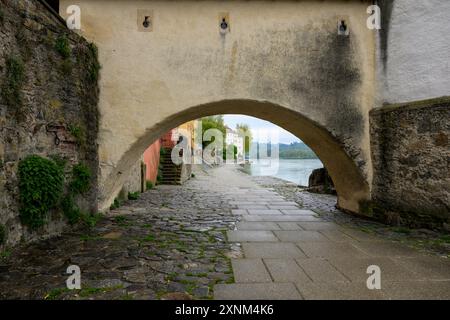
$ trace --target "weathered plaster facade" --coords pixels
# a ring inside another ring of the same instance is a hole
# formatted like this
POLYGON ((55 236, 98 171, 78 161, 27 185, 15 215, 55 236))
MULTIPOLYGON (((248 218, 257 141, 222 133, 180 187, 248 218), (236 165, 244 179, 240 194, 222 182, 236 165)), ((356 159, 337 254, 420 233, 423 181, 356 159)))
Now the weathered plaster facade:
POLYGON ((189 1, 61 1, 60 11, 64 17, 68 4, 79 4, 83 16, 81 34, 98 45, 102 69, 100 102, 101 124, 99 145, 100 165, 100 207, 107 208, 122 186, 128 170, 149 145, 166 131, 186 121, 212 114, 237 113, 251 115, 271 121, 289 130, 311 146, 327 167, 336 184, 340 206, 351 211, 359 211, 359 201, 369 199, 372 175, 370 152, 368 116, 374 100, 375 54, 375 32, 366 28, 366 9, 370 1, 325 1, 277 2, 253 1, 249 2, 189 1), (151 32, 143 32, 138 14, 147 10, 153 18, 151 32), (345 20, 350 28, 350 36, 338 36, 337 27, 339 20, 345 20), (230 32, 221 33, 219 26, 223 13, 229 18, 230 32))
POLYGON ((383 29, 381 33, 379 70, 380 70, 379 92, 382 103, 400 103, 439 97, 449 95, 450 81, 450 25, 449 21, 450 7, 450 1, 444 0, 413 1, 409 0, 380 0, 382 7, 383 29))

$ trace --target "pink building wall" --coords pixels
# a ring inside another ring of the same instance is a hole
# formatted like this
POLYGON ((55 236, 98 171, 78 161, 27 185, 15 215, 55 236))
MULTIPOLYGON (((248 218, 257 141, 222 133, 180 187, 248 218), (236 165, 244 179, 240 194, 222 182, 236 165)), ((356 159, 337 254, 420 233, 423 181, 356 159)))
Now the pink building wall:
POLYGON ((144 162, 146 166, 146 180, 155 183, 157 178, 159 164, 160 158, 160 152, 161 142, 159 139, 156 141, 145 150, 144 155, 144 162))

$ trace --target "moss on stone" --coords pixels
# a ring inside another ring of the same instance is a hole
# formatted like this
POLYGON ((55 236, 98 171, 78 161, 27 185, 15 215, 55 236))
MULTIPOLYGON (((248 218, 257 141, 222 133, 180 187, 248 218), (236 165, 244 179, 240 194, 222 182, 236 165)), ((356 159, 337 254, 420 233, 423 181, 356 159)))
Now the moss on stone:
POLYGON ((6 70, 5 79, 3 83, 2 90, 2 98, 5 103, 6 104, 17 109, 22 105, 23 99, 21 89, 23 85, 25 78, 25 69, 24 64, 21 58, 17 56, 9 56, 6 60, 6 70))
POLYGON ((58 53, 65 59, 69 58, 71 54, 71 47, 70 49, 69 41, 66 35, 62 35, 58 37, 55 42, 55 48, 58 53))

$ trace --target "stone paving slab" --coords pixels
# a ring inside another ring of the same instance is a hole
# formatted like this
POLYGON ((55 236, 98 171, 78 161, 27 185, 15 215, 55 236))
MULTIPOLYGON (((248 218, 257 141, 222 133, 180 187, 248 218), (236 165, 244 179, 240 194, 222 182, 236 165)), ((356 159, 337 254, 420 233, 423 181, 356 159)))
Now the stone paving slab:
POLYGON ((312 231, 335 230, 339 230, 340 226, 332 222, 298 222, 298 225, 303 228, 301 229, 312 231))
POLYGON ((296 208, 294 209, 298 209, 300 207, 298 203, 292 201, 278 200, 276 201, 270 201, 269 200, 268 205, 277 206, 291 206, 296 208))
POLYGON ((378 237, 375 235, 365 232, 353 229, 342 227, 341 231, 354 239, 358 241, 369 241, 373 242, 386 241, 380 237, 378 237))
POLYGON ((306 255, 296 246, 292 243, 280 243, 262 242, 260 243, 243 243, 242 246, 244 253, 245 257, 250 258, 306 258, 306 255))
POLYGON ((232 215, 247 215, 248 213, 248 211, 244 209, 232 209, 231 211, 232 215))
POLYGON ((280 226, 277 224, 273 222, 248 222, 242 221, 244 222, 237 222, 236 226, 238 230, 281 230, 280 226))
POLYGON ((346 277, 325 259, 318 259, 312 258, 310 259, 296 259, 297 262, 307 275, 311 278, 313 282, 326 283, 330 283, 334 284, 342 282, 350 282, 350 280, 346 277))
POLYGON ((228 203, 231 205, 241 205, 258 206, 269 205, 269 203, 268 202, 260 201, 229 201, 228 203))
POLYGON ((407 300, 450 300, 450 281, 403 281, 401 282, 390 282, 382 283, 382 290, 381 290, 384 299, 407 300))
POLYGON ((309 241, 330 241, 324 236, 316 231, 274 231, 274 233, 278 239, 283 242, 288 242, 309 241))
POLYGON ((310 215, 248 215, 243 218, 246 221, 259 221, 280 222, 291 222, 312 221, 321 221, 321 219, 310 215))
POLYGON ((247 210, 250 215, 280 215, 282 214, 280 210, 272 209, 264 209, 260 210, 254 209, 249 209, 247 210))
POLYGON ((243 231, 239 230, 234 230, 236 231, 228 231, 227 234, 228 240, 232 242, 253 242, 257 241, 270 242, 275 242, 279 241, 271 231, 261 230, 247 230, 243 231))
POLYGON ((357 283, 322 283, 314 282, 312 283, 296 283, 297 288, 304 299, 309 300, 377 300, 385 298, 379 290, 368 290, 365 284, 357 283))
POLYGON ((322 234, 327 238, 332 241, 339 242, 350 242, 355 241, 354 239, 342 232, 338 230, 320 230, 322 231, 318 231, 322 234))
POLYGON ((310 210, 300 209, 295 209, 287 210, 289 209, 284 209, 280 211, 286 215, 316 215, 316 213, 310 210))
POLYGON ((232 265, 235 281, 238 283, 257 283, 272 282, 272 279, 269 274, 262 260, 260 259, 232 259, 232 265))
POLYGON ((237 283, 235 284, 220 284, 214 286, 215 298, 217 300, 301 300, 302 297, 293 283, 253 283, 251 284, 237 283))
POLYGON ((313 282, 304 271, 300 267, 294 259, 263 259, 272 277, 275 282, 280 282, 303 283, 308 283, 313 282))
POLYGON ((297 223, 293 222, 277 222, 278 226, 283 230, 302 230, 302 229, 297 223))
POLYGON ((419 257, 405 258, 392 258, 396 263, 400 265, 414 273, 421 279, 426 280, 446 280, 450 281, 450 260, 431 256, 417 256, 419 257))
POLYGON ((284 210, 298 210, 298 207, 296 206, 280 205, 270 205, 269 203, 268 207, 269 209, 284 210))
POLYGON ((362 242, 354 242, 353 245, 362 251, 371 256, 375 256, 404 257, 414 257, 420 255, 417 250, 407 247, 404 245, 390 241, 384 241, 374 242, 364 241, 362 242))
POLYGON ((268 209, 268 207, 263 205, 236 205, 237 208, 240 209, 258 210, 264 210, 268 209))
POLYGON ((327 259, 334 267, 352 281, 365 283, 369 275, 367 273, 367 268, 372 265, 380 266, 382 281, 394 281, 415 280, 419 280, 417 275, 397 263, 392 259, 384 257, 368 258, 363 258, 353 257, 352 259, 344 258, 335 258, 327 259))
POLYGON ((352 243, 344 243, 334 242, 328 241, 330 242, 296 242, 297 246, 310 258, 324 258, 341 257, 346 258, 350 260, 355 257, 368 257, 370 256, 353 246, 352 243))

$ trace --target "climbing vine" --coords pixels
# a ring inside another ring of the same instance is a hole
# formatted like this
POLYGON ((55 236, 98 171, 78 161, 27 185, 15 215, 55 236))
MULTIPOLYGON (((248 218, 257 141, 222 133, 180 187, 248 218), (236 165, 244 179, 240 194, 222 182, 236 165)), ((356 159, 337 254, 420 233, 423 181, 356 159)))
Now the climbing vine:
POLYGON ((70 46, 69 41, 66 35, 61 35, 56 39, 55 43, 55 47, 56 51, 60 54, 63 59, 63 60, 60 66, 63 73, 65 74, 69 74, 72 72, 73 66, 72 62, 70 58, 71 56, 72 50, 70 46))
POLYGON ((52 160, 35 155, 31 155, 20 161, 18 173, 19 179, 20 217, 23 223, 32 229, 36 229, 43 226, 47 221, 47 217, 49 210, 57 206, 63 193, 64 181, 64 177, 63 170, 52 160))
POLYGON ((88 70, 89 78, 92 83, 97 83, 99 77, 99 73, 101 68, 100 64, 98 60, 98 49, 95 44, 89 42, 88 46, 90 59, 90 63, 88 65, 88 70))
POLYGON ((91 173, 89 168, 86 165, 82 164, 78 164, 72 167, 72 180, 70 183, 69 188, 72 195, 79 195, 87 192, 90 188, 91 173))
POLYGON ((68 193, 65 197, 61 203, 61 207, 64 214, 68 220, 70 224, 74 224, 79 222, 79 220, 89 216, 83 213, 80 209, 75 203, 74 198, 78 195, 82 195, 90 190, 91 172, 87 166, 83 164, 78 164, 73 166, 71 176, 71 180, 68 189, 68 193))
POLYGON ((76 140, 79 146, 84 146, 86 138, 86 136, 85 132, 81 126, 75 125, 69 125, 68 128, 68 130, 70 133, 76 140))
POLYGON ((72 167, 71 178, 67 188, 67 192, 63 198, 64 190, 64 170, 66 161, 58 156, 53 156, 53 159, 47 159, 36 155, 32 155, 27 157, 19 163, 19 167, 20 215, 22 223, 34 230, 46 224, 49 210, 53 208, 60 208, 70 224, 75 224, 82 221, 88 226, 92 226, 99 219, 100 215, 92 215, 83 212, 76 204, 74 200, 76 196, 84 194, 90 190, 91 186, 91 173, 88 167, 83 164, 77 164, 72 167))

